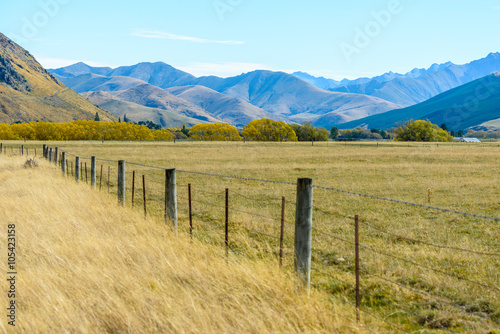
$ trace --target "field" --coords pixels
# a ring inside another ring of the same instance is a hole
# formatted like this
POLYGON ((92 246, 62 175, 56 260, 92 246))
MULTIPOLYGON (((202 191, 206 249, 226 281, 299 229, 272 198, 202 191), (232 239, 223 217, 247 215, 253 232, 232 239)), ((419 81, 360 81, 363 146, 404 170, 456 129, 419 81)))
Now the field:
MULTIPOLYGON (((194 218, 194 240, 200 241, 200 247, 208 247, 218 267, 224 257, 224 189, 229 189, 230 252, 228 261, 258 263, 273 269, 279 279, 293 285, 293 249, 295 185, 187 173, 186 171, 295 183, 298 177, 313 178, 315 185, 498 218, 500 209, 500 148, 498 143, 476 144, 394 143, 375 144, 303 143, 205 143, 180 142, 174 143, 54 142, 50 146, 86 158, 95 156, 103 160, 127 160, 127 185, 131 189, 132 171, 136 172, 135 214, 140 218, 143 209, 141 176, 145 175, 149 218, 161 226, 163 183, 163 171, 131 164, 135 163, 177 169, 179 217, 179 235, 188 236, 187 183, 192 185, 194 218), (286 197, 285 215, 286 225, 283 275, 277 267, 279 224, 282 196, 286 197)), ((471 333, 498 333, 500 318, 500 267, 498 251, 500 247, 498 221, 407 205, 330 190, 314 188, 313 270, 312 275, 313 296, 323 310, 316 316, 328 314, 333 319, 323 327, 293 327, 308 331, 330 332, 329 326, 337 326, 341 332, 355 327, 355 310, 349 305, 354 303, 354 237, 353 216, 359 214, 360 220, 362 310, 360 327, 378 332, 418 331, 428 333, 456 332, 471 333), (332 309, 343 318, 342 323, 332 315, 332 309)), ((98 171, 103 164, 102 194, 94 194, 100 201, 107 198, 107 169, 110 165, 111 201, 115 201, 116 163, 98 159, 98 171)), ((41 143, 19 143, 3 143, 37 149, 40 156, 41 143)), ((131 192, 128 188, 126 212, 130 212, 131 192)), ((56 176, 51 176, 59 182, 70 182, 56 176)), ((283 327, 277 331, 290 331, 283 327)))

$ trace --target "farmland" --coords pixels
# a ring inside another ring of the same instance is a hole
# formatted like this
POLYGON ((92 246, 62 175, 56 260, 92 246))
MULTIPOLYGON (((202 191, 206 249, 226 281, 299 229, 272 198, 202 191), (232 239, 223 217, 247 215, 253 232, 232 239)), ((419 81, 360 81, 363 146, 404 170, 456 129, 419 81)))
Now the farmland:
MULTIPOLYGON (((500 148, 496 142, 477 145, 444 143, 313 143, 211 143, 179 142, 175 143, 101 142, 50 142, 50 146, 84 158, 96 156, 104 172, 99 198, 107 198, 107 171, 110 166, 110 192, 114 199, 117 163, 104 160, 127 160, 127 210, 130 210, 132 171, 136 173, 136 193, 134 210, 139 218, 143 211, 141 175, 145 175, 149 219, 161 221, 164 171, 129 163, 178 169, 177 174, 180 236, 188 234, 187 185, 191 184, 193 194, 194 224, 194 239, 223 259, 224 189, 229 189, 230 259, 237 261, 262 261, 277 270, 277 258, 281 197, 286 196, 284 273, 290 276, 293 271, 293 230, 296 194, 294 185, 189 173, 194 172, 295 183, 298 177, 312 178, 315 185, 498 218, 500 210, 500 148)), ((362 306, 367 312, 361 314, 361 323, 376 331, 412 331, 425 329, 426 333, 443 333, 445 328, 454 332, 496 333, 500 319, 499 287, 500 274, 498 221, 466 216, 325 189, 315 188, 313 218, 313 262, 312 289, 329 301, 321 305, 326 309, 333 308, 345 315, 346 323, 355 321, 355 313, 349 304, 353 303, 353 268, 354 214, 360 217, 361 260, 362 306), (369 314, 385 320, 398 327, 389 325, 369 314)), ((4 142, 4 146, 24 144, 26 148, 40 150, 41 143, 4 142)), ((305 326, 306 331, 329 331, 324 329, 305 326)), ((352 325, 335 323, 330 325, 339 327, 352 325)))

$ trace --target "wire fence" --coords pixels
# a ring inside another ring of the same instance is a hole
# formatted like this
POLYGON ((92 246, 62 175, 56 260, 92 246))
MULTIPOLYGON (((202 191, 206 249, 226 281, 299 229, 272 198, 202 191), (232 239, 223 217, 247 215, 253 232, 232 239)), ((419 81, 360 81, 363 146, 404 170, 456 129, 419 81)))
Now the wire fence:
MULTIPOLYGON (((412 332, 421 328, 429 328, 454 333, 464 325, 453 321, 454 316, 472 323, 472 328, 500 329, 500 297, 498 245, 493 242, 488 245, 471 242, 465 247, 448 242, 436 242, 399 231, 391 231, 390 224, 330 210, 320 203, 311 208, 322 222, 312 228, 313 247, 312 248, 312 286, 326 291, 334 298, 353 307, 357 323, 366 331, 377 332, 369 326, 374 320, 378 329, 382 323, 399 332, 412 332), (465 256, 473 268, 457 267, 458 259, 465 256), (459 295, 445 286, 470 292, 459 295), (473 262, 478 262, 477 271, 485 274, 475 276, 473 262), (439 259, 418 257, 427 252, 439 259), (418 302, 429 306, 424 310, 418 309, 418 302), (438 314, 451 314, 446 318, 440 318, 438 314)), ((288 198, 287 193, 294 194, 297 183, 191 171, 177 170, 178 175, 186 175, 236 180, 249 184, 279 184, 287 187, 279 197, 265 192, 258 194, 240 189, 236 191, 216 184, 210 187, 199 186, 189 178, 176 183, 179 231, 223 247, 227 256, 270 256, 278 258, 279 266, 291 271, 295 262, 293 221, 297 202, 288 198)), ((126 179, 130 181, 125 187, 127 205, 144 211, 144 215, 165 218, 167 210, 167 187, 163 172, 171 169, 128 162, 129 168, 126 179)), ((319 190, 400 205, 443 215, 454 215, 495 224, 500 221, 497 217, 426 205, 328 187, 314 185, 319 190)), ((94 186, 99 190, 118 195, 118 161, 96 158, 94 186)), ((90 182, 87 162, 93 158, 80 157, 80 167, 68 159, 78 157, 65 151, 66 162, 61 155, 56 159, 48 148, 42 148, 43 155, 48 160, 65 166, 65 174, 76 178, 78 169, 79 182, 90 182)), ((2 148, 2 154, 25 154, 22 148, 2 148)))

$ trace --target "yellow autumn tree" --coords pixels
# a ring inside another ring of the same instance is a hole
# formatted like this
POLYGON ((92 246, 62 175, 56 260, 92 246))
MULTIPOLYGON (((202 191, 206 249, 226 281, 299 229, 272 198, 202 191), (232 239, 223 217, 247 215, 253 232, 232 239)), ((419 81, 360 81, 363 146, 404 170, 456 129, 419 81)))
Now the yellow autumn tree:
POLYGON ((140 140, 146 141, 155 140, 173 140, 173 135, 167 130, 162 130, 155 136, 151 130, 145 126, 129 123, 104 122, 96 121, 75 121, 67 123, 54 123, 40 122, 22 123, 9 125, 5 124, 0 124, 0 139, 9 140, 19 140, 21 139, 51 141, 72 140, 140 140))
POLYGON ((287 123, 279 121, 275 121, 270 119, 259 119, 251 122, 243 129, 242 133, 245 139, 245 140, 256 141, 297 141, 297 136, 293 129, 287 123))
POLYGON ((170 132, 171 131, 164 129, 160 129, 162 130, 157 130, 153 132, 154 140, 161 141, 171 141, 175 139, 175 135, 170 132))
POLYGON ((198 124, 193 126, 189 132, 189 137, 191 140, 212 141, 240 141, 241 139, 237 128, 227 123, 204 123, 202 124, 198 124))

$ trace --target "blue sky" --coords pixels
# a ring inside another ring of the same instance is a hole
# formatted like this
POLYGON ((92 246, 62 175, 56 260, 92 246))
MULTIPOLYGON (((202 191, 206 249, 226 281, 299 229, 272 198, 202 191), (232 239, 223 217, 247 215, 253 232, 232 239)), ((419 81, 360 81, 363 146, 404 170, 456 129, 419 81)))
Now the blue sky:
POLYGON ((485 57, 488 53, 500 51, 500 0, 303 0, 144 0, 138 1, 120 0, 22 0, 24 1, 0 1, 0 31, 27 49, 47 68, 65 66, 78 61, 83 61, 91 65, 116 67, 146 61, 162 61, 198 76, 207 75, 231 76, 258 69, 280 70, 286 72, 301 71, 336 79, 374 76, 390 71, 404 73, 416 67, 420 68, 448 61, 461 64, 485 57))

